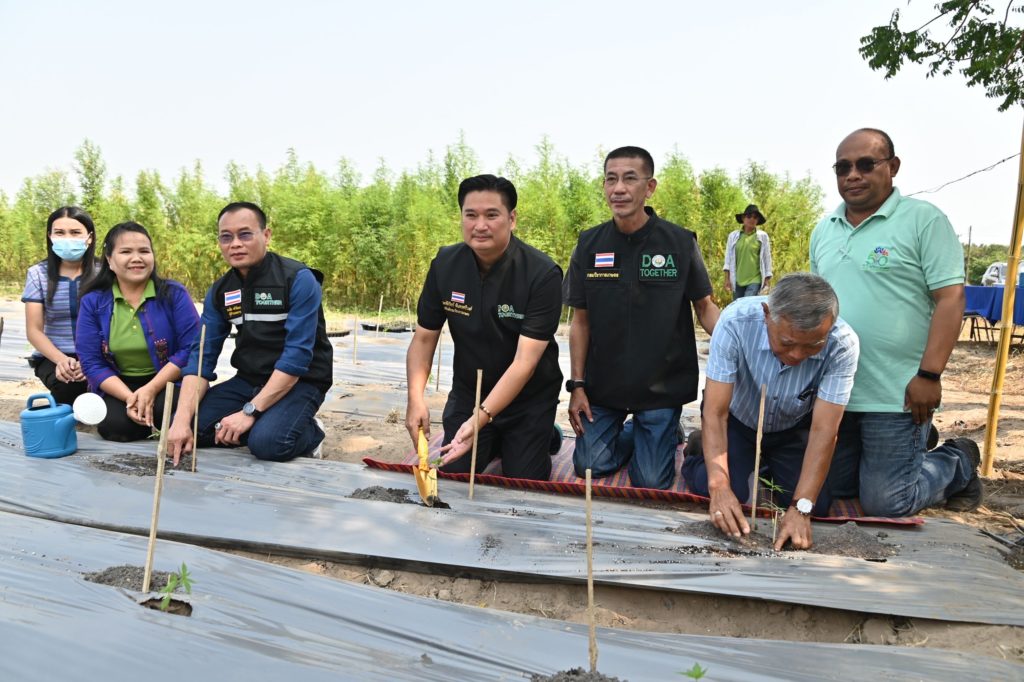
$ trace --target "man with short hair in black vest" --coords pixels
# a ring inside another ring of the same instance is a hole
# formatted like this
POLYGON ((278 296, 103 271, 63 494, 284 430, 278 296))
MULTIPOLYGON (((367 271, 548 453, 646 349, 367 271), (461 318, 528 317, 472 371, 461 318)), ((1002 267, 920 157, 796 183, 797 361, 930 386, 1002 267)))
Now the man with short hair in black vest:
POLYGON ((696 400, 699 374, 691 306, 704 330, 711 334, 720 313, 711 298, 712 288, 694 233, 659 217, 646 203, 657 187, 652 156, 640 147, 621 147, 610 152, 605 159, 603 186, 613 220, 581 232, 565 280, 565 303, 574 308, 570 332, 571 377, 565 387, 570 393, 569 417, 577 437, 573 463, 581 478, 589 467, 596 478, 610 475, 627 465, 632 486, 667 490, 675 475, 674 456, 679 440, 678 427, 682 404, 696 400), (623 428, 628 413, 634 419, 623 428))
POLYGON ((430 434, 430 415, 423 396, 441 329, 447 321, 454 343, 453 385, 443 415, 444 440, 442 472, 469 473, 471 457, 463 457, 472 447, 475 418, 479 427, 477 465, 481 472, 493 458, 500 457, 504 476, 547 481, 551 470, 550 454, 557 451, 561 436, 554 423, 562 377, 554 335, 560 319, 561 270, 547 255, 515 238, 517 192, 509 180, 489 174, 464 179, 458 191, 464 242, 441 248, 432 262, 418 303, 416 331, 407 353, 408 396, 406 426, 415 444, 420 430, 430 434), (480 409, 476 409, 475 398, 477 369, 483 370, 480 409))
POLYGON ((268 251, 271 234, 264 211, 251 202, 232 202, 219 213, 217 238, 223 257, 232 268, 207 291, 201 322, 207 328, 201 376, 197 376, 199 341, 194 344, 182 385, 178 407, 168 434, 168 448, 176 466, 182 454, 195 448, 192 422, 199 396, 198 445, 232 447, 247 445, 255 458, 281 462, 305 455, 318 457, 325 434, 314 416, 333 382, 332 365, 333 350, 328 338, 321 300, 323 274, 300 262, 268 251), (222 347, 233 326, 237 332, 231 364, 238 371, 234 377, 210 388, 222 347))

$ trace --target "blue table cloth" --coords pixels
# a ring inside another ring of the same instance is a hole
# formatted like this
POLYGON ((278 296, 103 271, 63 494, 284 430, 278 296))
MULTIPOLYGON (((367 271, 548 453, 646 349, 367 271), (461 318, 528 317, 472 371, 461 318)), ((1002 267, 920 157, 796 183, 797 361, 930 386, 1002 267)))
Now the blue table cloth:
MULTIPOLYGON (((1002 286, 965 286, 966 297, 965 316, 975 314, 982 316, 993 324, 1002 319, 1003 294, 1004 290, 1002 286)), ((1018 286, 1016 290, 1014 304, 1014 324, 1024 325, 1024 287, 1018 286)))

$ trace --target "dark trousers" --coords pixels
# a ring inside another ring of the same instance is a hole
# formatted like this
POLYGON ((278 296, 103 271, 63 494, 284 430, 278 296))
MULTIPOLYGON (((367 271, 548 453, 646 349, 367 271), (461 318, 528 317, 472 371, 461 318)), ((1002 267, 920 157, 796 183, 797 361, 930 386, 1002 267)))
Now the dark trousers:
MULTIPOLYGON (((522 404, 513 403, 479 431, 478 436, 476 471, 481 473, 494 458, 501 458, 503 476, 534 480, 549 480, 551 472, 551 459, 550 448, 557 407, 557 397, 547 398, 538 397, 522 404)), ((450 394, 443 413, 444 444, 448 444, 454 437, 461 425, 471 417, 474 407, 474 396, 464 395, 456 387, 450 394)), ((471 451, 440 469, 447 473, 469 473, 472 459, 471 451)))
MULTIPOLYGON (((774 495, 775 504, 783 508, 788 508, 792 501, 792 496, 799 479, 810 430, 811 418, 809 414, 795 426, 783 431, 763 434, 761 445, 761 470, 758 476, 770 480, 784 491, 774 495)), ((728 418, 727 435, 728 442, 727 455, 731 489, 741 503, 748 503, 751 496, 750 479, 754 467, 756 440, 756 430, 745 425, 730 414, 728 418)), ((686 452, 681 472, 688 487, 692 492, 705 496, 709 495, 707 470, 702 452, 693 454, 686 452)), ((827 515, 831 501, 827 485, 823 485, 812 512, 817 515, 827 515)))
MULTIPOLYGON (((127 442, 148 439, 152 433, 151 427, 139 424, 131 419, 127 414, 127 407, 126 403, 110 395, 103 395, 107 411, 107 415, 98 426, 99 435, 106 440, 118 442, 127 442)), ((153 424, 158 430, 162 423, 166 388, 155 397, 153 413, 153 424)), ((145 376, 121 376, 120 379, 134 392, 150 381, 156 374, 145 376)), ((175 391, 172 404, 175 408, 178 400, 177 391, 175 391)))
MULTIPOLYGON (((77 397, 88 391, 87 382, 85 381, 66 383, 56 377, 56 364, 44 357, 30 360, 36 376, 53 396, 57 403, 72 404, 77 397)), ((69 357, 77 358, 76 354, 69 354, 69 357)))
MULTIPOLYGON (((258 418, 251 429, 241 439, 241 444, 246 445, 257 459, 273 461, 287 461, 299 456, 310 454, 325 437, 324 432, 316 425, 315 416, 324 399, 324 394, 317 388, 306 382, 298 381, 292 389, 258 418)), ((225 417, 240 411, 244 403, 248 402, 261 391, 262 386, 254 386, 236 376, 211 388, 204 397, 199 407, 198 442, 200 447, 214 446, 215 424, 225 417)))

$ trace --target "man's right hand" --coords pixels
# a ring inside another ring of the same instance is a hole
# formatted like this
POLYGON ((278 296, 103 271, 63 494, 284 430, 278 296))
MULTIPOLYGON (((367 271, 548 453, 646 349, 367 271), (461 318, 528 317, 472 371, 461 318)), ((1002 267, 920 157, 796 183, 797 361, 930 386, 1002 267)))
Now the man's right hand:
POLYGON ((183 423, 176 418, 169 427, 167 439, 167 452, 172 456, 174 467, 178 465, 181 455, 194 450, 193 434, 190 426, 187 421, 183 423))
POLYGON ((709 510, 712 523, 722 532, 733 537, 749 534, 750 529, 741 506, 730 487, 726 486, 722 489, 710 491, 710 503, 709 510))
POLYGON ((430 438, 430 421, 429 410, 426 405, 422 400, 410 400, 407 404, 407 409, 405 423, 408 432, 411 438, 414 447, 418 447, 418 442, 419 430, 422 429, 425 437, 430 438))
POLYGON ((593 418, 589 401, 584 388, 580 387, 573 390, 570 398, 568 411, 570 423, 577 437, 581 436, 584 432, 584 419, 592 424, 593 418))

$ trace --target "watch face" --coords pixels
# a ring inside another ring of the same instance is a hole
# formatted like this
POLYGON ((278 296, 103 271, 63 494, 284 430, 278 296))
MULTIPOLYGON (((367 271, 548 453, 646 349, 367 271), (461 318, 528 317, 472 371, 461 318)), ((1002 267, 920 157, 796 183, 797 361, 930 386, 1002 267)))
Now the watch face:
POLYGON ((813 510, 813 504, 808 498, 802 498, 796 502, 796 506, 797 510, 803 514, 808 514, 813 510))
POLYGON ((255 406, 251 403, 245 403, 242 408, 243 415, 250 416, 255 412, 255 406))

